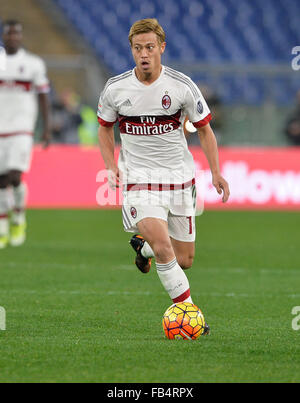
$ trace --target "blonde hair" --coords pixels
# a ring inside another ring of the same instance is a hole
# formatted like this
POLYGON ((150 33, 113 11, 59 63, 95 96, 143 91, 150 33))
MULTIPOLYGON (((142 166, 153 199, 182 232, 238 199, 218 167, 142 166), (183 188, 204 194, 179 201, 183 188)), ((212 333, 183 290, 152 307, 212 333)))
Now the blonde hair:
POLYGON ((154 32, 157 36, 157 37, 159 44, 161 44, 166 41, 165 40, 166 35, 162 27, 156 18, 147 18, 149 19, 144 19, 136 21, 131 27, 128 38, 131 45, 132 47, 132 39, 134 35, 136 35, 150 32, 154 32))

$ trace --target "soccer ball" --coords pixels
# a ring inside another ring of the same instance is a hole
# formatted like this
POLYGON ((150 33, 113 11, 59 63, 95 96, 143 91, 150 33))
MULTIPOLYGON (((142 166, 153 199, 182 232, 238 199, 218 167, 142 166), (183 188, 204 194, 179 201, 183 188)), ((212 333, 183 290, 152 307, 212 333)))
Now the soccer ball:
POLYGON ((165 334, 168 339, 175 339, 194 340, 198 338, 203 333, 205 326, 205 320, 203 315, 200 309, 194 304, 185 302, 184 302, 174 304, 168 308, 164 314, 162 322, 163 327, 165 334))

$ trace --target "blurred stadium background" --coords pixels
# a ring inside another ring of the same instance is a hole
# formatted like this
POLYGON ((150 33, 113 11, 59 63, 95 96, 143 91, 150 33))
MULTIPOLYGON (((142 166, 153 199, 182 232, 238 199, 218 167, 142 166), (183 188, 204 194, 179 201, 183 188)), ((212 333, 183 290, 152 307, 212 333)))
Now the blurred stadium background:
MULTIPOLYGON (((245 158, 249 162, 246 168, 231 167, 231 171, 239 170, 240 182, 245 176, 242 171, 252 169, 263 170, 272 176, 277 167, 276 162, 281 166, 288 160, 292 165, 286 167, 286 172, 293 171, 296 176, 291 179, 284 176, 285 187, 292 188, 291 181, 298 190, 289 196, 279 195, 279 206, 286 198, 291 206, 300 204, 298 171, 294 165, 298 158, 298 154, 285 154, 287 146, 298 145, 300 136, 292 141, 286 132, 288 119, 300 113, 300 71, 292 63, 297 54, 292 54, 293 49, 300 44, 300 30, 299 26, 300 2, 293 0, 240 1, 202 0, 155 1, 137 0, 13 0, 8 1, 0 0, 1 8, 0 19, 17 18, 24 23, 24 44, 29 50, 42 56, 47 63, 52 90, 51 96, 52 106, 54 143, 96 145, 98 125, 95 112, 100 92, 108 78, 134 67, 127 38, 130 26, 137 19, 156 16, 165 29, 167 37, 167 48, 163 59, 164 63, 189 75, 200 86, 214 114, 213 126, 220 146, 231 147, 241 152, 240 157, 232 158, 235 163, 245 158), (264 149, 263 166, 255 163, 254 149, 259 155, 264 149), (276 148, 281 152, 274 155, 268 153, 266 147, 276 148), (251 152, 250 162, 241 154, 250 148, 251 152)), ((267 179, 260 175, 253 185, 260 193, 267 179)), ((189 141, 191 145, 199 145, 197 137, 190 134, 189 141)), ((34 195, 34 200, 30 199, 30 204, 43 205, 34 195)), ((38 141, 40 127, 38 123, 36 137, 38 141)), ((198 168, 206 168, 199 162, 198 168)), ((118 142, 118 127, 115 135, 118 142)), ((284 195, 290 190, 283 190, 284 195)))

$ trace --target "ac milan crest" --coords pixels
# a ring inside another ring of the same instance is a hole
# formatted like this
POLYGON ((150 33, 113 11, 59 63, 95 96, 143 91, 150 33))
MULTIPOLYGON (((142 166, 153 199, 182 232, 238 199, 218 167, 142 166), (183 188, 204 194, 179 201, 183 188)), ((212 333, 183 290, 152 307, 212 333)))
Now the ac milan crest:
POLYGON ((202 103, 200 99, 197 104, 197 110, 199 114, 202 114, 204 110, 203 104, 202 103))
POLYGON ((169 95, 164 95, 162 99, 162 105, 164 109, 169 109, 171 105, 171 99, 169 95))
POLYGON ((130 210, 131 216, 135 219, 137 216, 137 211, 135 207, 131 207, 130 210))

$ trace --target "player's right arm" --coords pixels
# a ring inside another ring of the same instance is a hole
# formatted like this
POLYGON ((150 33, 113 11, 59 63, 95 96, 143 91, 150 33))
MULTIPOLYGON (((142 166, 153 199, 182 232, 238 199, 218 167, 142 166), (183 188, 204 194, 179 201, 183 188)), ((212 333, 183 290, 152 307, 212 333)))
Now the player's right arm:
POLYGON ((108 179, 110 187, 114 189, 120 185, 120 175, 118 167, 115 160, 114 153, 115 144, 114 139, 114 131, 113 126, 108 127, 100 125, 98 132, 98 134, 100 149, 105 166, 108 172, 108 179))
POLYGON ((100 149, 106 168, 108 172, 108 181, 111 188, 114 189, 120 186, 120 173, 117 165, 115 160, 114 153, 115 144, 114 137, 114 123, 116 122, 118 114, 117 109, 114 105, 113 100, 110 94, 109 85, 109 80, 105 87, 100 96, 98 107, 97 115, 100 126, 99 129, 98 134, 100 149))

